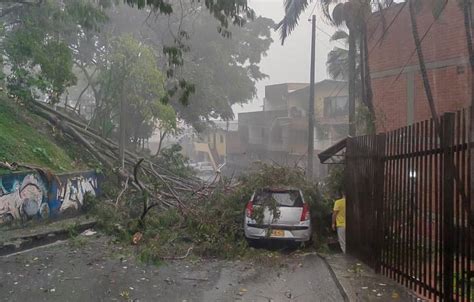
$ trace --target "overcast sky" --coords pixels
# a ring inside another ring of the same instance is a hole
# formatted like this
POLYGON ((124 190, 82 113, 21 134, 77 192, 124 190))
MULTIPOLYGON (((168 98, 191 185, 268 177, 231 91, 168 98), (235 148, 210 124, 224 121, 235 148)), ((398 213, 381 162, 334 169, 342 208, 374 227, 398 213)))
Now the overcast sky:
MULTIPOLYGON (((234 112, 237 118, 237 112, 258 111, 262 110, 265 86, 268 85, 289 82, 309 82, 310 66, 310 56, 311 22, 307 21, 313 8, 314 4, 312 4, 301 17, 299 25, 282 46, 279 40, 279 36, 277 32, 273 33, 274 42, 260 64, 262 71, 270 77, 257 83, 258 97, 254 101, 242 106, 238 105, 234 106, 234 112)), ((329 42, 329 35, 333 33, 335 29, 322 20, 319 6, 314 11, 317 17, 316 46, 316 82, 328 78, 325 65, 327 54, 336 44, 335 42, 329 42)), ((255 10, 257 15, 261 15, 272 19, 279 23, 284 14, 283 0, 249 0, 250 6, 255 10)))

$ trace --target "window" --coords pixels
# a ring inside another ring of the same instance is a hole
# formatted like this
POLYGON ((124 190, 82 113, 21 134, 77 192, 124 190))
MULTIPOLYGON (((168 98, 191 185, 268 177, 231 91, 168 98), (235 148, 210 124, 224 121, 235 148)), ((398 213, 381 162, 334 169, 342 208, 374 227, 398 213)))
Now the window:
POLYGON ((328 97, 324 98, 324 116, 327 117, 338 117, 348 115, 348 97, 346 96, 340 96, 338 97, 328 97))
POLYGON ((282 143, 283 141, 283 134, 282 127, 278 125, 272 129, 272 138, 273 142, 278 143, 282 143))
POLYGON ((265 201, 270 201, 273 199, 279 207, 303 207, 303 202, 302 197, 299 191, 295 190, 279 190, 281 191, 275 190, 264 189, 262 190, 258 190, 255 194, 253 198, 253 204, 260 205, 265 204, 265 201))

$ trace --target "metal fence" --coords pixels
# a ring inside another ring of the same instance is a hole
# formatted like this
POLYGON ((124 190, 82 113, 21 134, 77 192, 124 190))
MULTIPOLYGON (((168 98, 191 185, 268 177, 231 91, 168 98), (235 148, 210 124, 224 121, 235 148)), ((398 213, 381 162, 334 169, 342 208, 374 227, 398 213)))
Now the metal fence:
POLYGON ((356 256, 380 272, 406 286, 427 299, 441 301, 474 301, 473 284, 474 257, 473 208, 471 197, 471 150, 469 142, 469 115, 467 110, 454 113, 445 113, 440 120, 440 134, 433 120, 425 121, 387 133, 348 139, 346 148, 347 240, 348 252, 356 256))

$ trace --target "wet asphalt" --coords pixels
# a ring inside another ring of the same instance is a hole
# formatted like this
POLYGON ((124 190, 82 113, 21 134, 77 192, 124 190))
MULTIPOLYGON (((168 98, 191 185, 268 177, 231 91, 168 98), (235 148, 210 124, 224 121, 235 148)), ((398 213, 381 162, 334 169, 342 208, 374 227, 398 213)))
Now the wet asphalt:
POLYGON ((266 302, 291 301, 328 301, 344 301, 341 293, 327 266, 316 254, 296 252, 279 254, 271 261, 264 263, 250 259, 230 261, 195 258, 169 262, 158 266, 139 263, 130 255, 134 252, 113 244, 104 236, 87 237, 86 243, 78 246, 66 241, 12 255, 0 257, 0 301, 82 301, 168 301, 172 302, 211 301, 262 301, 266 302))

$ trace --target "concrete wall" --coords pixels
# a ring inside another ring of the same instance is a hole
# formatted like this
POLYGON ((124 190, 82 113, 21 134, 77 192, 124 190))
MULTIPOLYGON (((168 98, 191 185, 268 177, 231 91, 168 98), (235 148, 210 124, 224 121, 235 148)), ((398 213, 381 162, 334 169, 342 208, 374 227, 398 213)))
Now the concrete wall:
POLYGON ((295 90, 302 89, 310 84, 304 83, 284 83, 282 84, 269 85, 265 87, 264 111, 272 111, 287 110, 288 94, 295 90))
POLYGON ((63 215, 75 213, 82 207, 85 195, 88 192, 94 196, 99 195, 99 191, 100 176, 93 171, 80 172, 61 174, 55 176, 47 175, 43 175, 35 171, 27 171, 8 174, 4 175, 0 175, 0 224, 16 220, 25 220, 34 218, 38 219, 59 217, 63 215))

